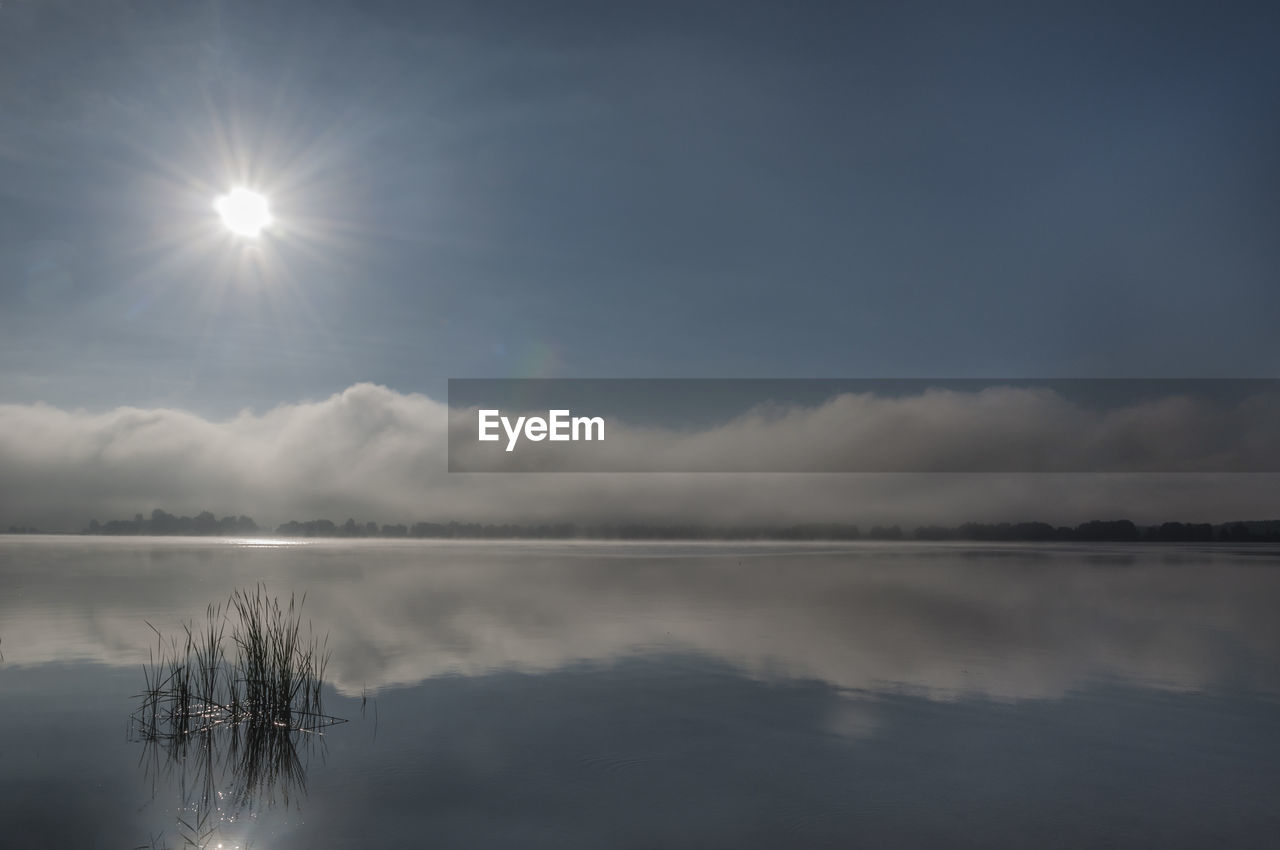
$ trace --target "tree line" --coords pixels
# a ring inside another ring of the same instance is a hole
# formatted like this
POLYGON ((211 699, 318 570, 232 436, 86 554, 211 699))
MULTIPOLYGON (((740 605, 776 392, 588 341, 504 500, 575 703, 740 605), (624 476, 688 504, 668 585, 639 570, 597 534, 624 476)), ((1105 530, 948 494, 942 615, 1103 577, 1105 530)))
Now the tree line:
MULTIPOLYGON (((275 535, 288 537, 355 538, 481 539, 718 540, 836 540, 886 540, 1006 542, 1280 542, 1280 520, 1203 523, 1168 522, 1142 527, 1127 519, 1089 521, 1073 526, 1056 526, 1045 522, 967 523, 956 526, 926 525, 907 530, 897 525, 875 525, 864 532, 858 525, 834 523, 728 527, 681 524, 628 523, 583 525, 571 523, 529 524, 495 524, 448 522, 425 522, 386 524, 350 518, 339 524, 327 519, 285 522, 274 529, 275 535)), ((176 516, 156 508, 148 519, 137 513, 133 520, 90 521, 86 534, 137 535, 247 536, 265 532, 252 518, 243 515, 218 518, 207 510, 194 517, 176 516)))
POLYGON ((147 519, 140 512, 131 520, 111 520, 101 524, 96 518, 90 521, 84 534, 121 535, 191 536, 242 536, 258 533, 263 530, 248 516, 225 516, 220 519, 211 512, 205 510, 194 517, 174 515, 156 508, 147 519))

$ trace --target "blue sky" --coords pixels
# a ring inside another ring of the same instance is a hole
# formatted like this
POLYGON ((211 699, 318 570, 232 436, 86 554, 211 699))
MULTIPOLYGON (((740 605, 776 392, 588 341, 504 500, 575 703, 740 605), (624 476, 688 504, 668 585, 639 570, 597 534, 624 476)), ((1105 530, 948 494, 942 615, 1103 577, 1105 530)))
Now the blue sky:
POLYGON ((0 26, 0 401, 65 406, 166 405, 213 416, 332 394, 362 380, 441 398, 446 377, 1275 376, 1280 204, 1280 15, 1266 5, 1070 4, 1032 10, 1027 4, 649 3, 54 3, 5 3, 0 26), (249 249, 222 234, 211 200, 238 182, 266 190, 282 227, 249 249))

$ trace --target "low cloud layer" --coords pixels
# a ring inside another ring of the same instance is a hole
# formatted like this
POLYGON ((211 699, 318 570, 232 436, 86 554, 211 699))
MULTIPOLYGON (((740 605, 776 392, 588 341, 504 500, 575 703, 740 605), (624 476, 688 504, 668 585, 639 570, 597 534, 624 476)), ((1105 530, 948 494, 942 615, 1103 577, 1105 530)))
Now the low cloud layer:
MULTIPOLYGON (((765 524, 832 522, 911 524, 1042 519, 1059 524, 1124 516, 1139 522, 1171 520, 1222 521, 1280 516, 1280 476, 1256 474, 752 474, 688 473, 636 474, 464 474, 447 472, 447 406, 427 397, 362 383, 321 401, 282 405, 262 413, 245 412, 226 421, 211 421, 181 410, 122 408, 95 413, 38 405, 0 405, 0 523, 34 525, 47 530, 80 530, 91 520, 127 517, 159 507, 177 513, 249 514, 265 526, 294 519, 408 521, 765 524)), ((820 468, 848 404, 864 405, 860 420, 878 411, 865 409, 867 401, 838 400, 823 407, 774 412, 765 423, 745 419, 707 431, 663 436, 662 451, 695 459, 745 433, 748 444, 766 427, 792 451, 812 454, 793 458, 799 468, 820 468)), ((1205 420, 1171 401, 1130 414, 1138 421, 1121 423, 1124 441, 1194 447, 1205 420), (1173 411, 1185 430, 1170 434, 1160 411, 1173 411)), ((1021 416, 1041 442, 1072 434, 1080 416, 1053 398, 1003 398, 998 399, 1008 417, 1021 416)), ((919 434, 896 431, 882 418, 874 437, 883 452, 902 455, 919 444, 919 434)), ((973 407, 970 399, 950 398, 947 404, 973 407)))

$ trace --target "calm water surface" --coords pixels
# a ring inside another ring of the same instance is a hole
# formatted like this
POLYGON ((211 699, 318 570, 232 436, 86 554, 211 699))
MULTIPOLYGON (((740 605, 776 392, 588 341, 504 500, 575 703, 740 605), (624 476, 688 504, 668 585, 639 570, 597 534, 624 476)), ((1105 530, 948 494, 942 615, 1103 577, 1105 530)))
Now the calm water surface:
POLYGON ((1280 823, 1280 550, 1255 548, 915 545, 716 545, 369 542, 296 544, 177 540, 9 537, 0 548, 0 846, 131 848, 199 845, 261 848, 388 847, 1276 847, 1280 823), (307 593, 304 613, 331 648, 325 709, 350 721, 292 741, 291 750, 252 764, 214 743, 206 757, 171 758, 130 734, 129 721, 155 639, 148 622, 167 632, 258 581, 280 596, 307 593))

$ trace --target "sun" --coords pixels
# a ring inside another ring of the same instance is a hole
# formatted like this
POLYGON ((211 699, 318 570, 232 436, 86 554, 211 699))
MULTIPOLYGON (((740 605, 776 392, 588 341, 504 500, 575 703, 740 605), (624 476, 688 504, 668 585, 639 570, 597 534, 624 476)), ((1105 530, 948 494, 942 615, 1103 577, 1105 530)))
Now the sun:
POLYGON ((214 207, 228 230, 237 235, 249 238, 257 238, 273 221, 266 197, 243 187, 239 187, 217 198, 214 203, 214 207))

